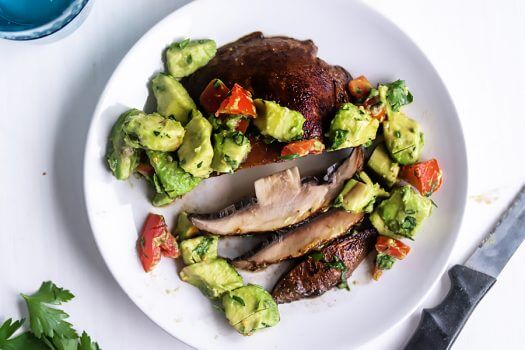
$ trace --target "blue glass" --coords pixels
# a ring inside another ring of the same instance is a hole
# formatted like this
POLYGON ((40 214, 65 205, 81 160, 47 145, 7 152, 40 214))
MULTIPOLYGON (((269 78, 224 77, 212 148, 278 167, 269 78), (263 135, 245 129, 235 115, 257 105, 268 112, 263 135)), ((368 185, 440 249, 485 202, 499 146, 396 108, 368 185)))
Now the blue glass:
POLYGON ((0 0, 0 38, 16 40, 29 40, 38 38, 49 35, 61 29, 77 16, 89 0, 0 0))

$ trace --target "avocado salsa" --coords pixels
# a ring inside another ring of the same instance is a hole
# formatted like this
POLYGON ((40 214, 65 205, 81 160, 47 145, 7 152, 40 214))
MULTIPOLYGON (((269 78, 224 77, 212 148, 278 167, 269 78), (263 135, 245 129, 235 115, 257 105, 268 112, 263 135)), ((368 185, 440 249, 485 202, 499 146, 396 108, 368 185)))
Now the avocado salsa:
MULTIPOLYGON (((150 84, 157 104, 156 111, 149 114, 137 109, 131 109, 120 115, 111 129, 106 154, 106 161, 111 172, 118 180, 125 180, 135 173, 143 177, 153 188, 155 194, 151 201, 154 206, 164 206, 189 192, 210 176, 236 172, 248 158, 255 140, 280 144, 282 160, 347 148, 364 147, 369 155, 365 167, 349 179, 330 206, 352 213, 366 213, 367 221, 380 233, 374 248, 377 252, 373 277, 376 281, 385 270, 391 269, 396 261, 404 259, 411 249, 402 239, 414 240, 423 222, 432 212, 433 202, 429 197, 442 185, 442 173, 436 159, 420 161, 424 144, 424 135, 419 123, 400 110, 415 99, 402 80, 374 86, 363 76, 348 81, 350 101, 339 105, 323 138, 305 139, 303 129, 306 119, 301 113, 276 102, 259 98, 238 84, 227 86, 219 79, 211 80, 202 93, 197 104, 179 81, 208 64, 218 51, 213 40, 186 40, 172 43, 166 51, 166 71, 155 75, 150 84)), ((182 212, 177 219, 173 237, 162 219, 150 216, 139 237, 138 248, 145 271, 151 271, 162 256, 175 258, 181 255, 185 265, 179 274, 182 280, 196 287, 223 311, 231 326, 244 335, 277 324, 280 318, 277 304, 269 293, 260 286, 246 284, 228 260, 220 256, 218 250, 219 236, 208 235, 194 227, 188 213, 182 212)))

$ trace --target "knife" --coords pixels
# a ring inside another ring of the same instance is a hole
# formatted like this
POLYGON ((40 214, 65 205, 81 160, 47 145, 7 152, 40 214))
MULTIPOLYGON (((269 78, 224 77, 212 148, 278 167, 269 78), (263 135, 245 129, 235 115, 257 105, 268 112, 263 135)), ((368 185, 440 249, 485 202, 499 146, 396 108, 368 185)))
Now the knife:
POLYGON ((405 347, 406 350, 430 349, 434 350, 449 349, 462 329, 475 307, 496 281, 496 278, 525 238, 525 187, 523 187, 517 196, 492 230, 480 244, 464 265, 455 265, 448 272, 451 283, 449 292, 443 301, 437 306, 431 309, 424 309, 418 327, 405 347))

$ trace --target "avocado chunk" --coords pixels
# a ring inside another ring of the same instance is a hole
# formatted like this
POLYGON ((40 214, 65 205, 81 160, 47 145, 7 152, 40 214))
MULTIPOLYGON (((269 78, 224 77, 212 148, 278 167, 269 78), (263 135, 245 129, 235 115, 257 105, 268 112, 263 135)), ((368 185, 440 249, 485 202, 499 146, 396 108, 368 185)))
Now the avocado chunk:
POLYGON ((389 194, 383 190, 378 184, 374 184, 365 172, 361 172, 356 175, 356 177, 347 181, 342 191, 336 198, 334 202, 334 207, 340 207, 349 212, 358 213, 363 212, 368 213, 372 212, 376 199, 376 197, 385 197, 389 194))
POLYGON ((390 156, 384 146, 385 145, 379 144, 374 150, 367 164, 368 167, 373 170, 373 172, 383 179, 386 185, 390 187, 396 183, 400 168, 399 164, 391 160, 390 156))
POLYGON ((351 103, 345 103, 340 108, 330 123, 329 134, 329 138, 331 142, 331 149, 334 150, 351 147, 355 147, 366 143, 375 139, 379 125, 379 121, 371 117, 367 111, 362 107, 358 107, 351 103))
POLYGON ((174 199, 183 195, 190 191, 200 183, 201 179, 194 177, 190 174, 184 171, 174 159, 168 153, 155 151, 147 151, 146 153, 155 171, 153 176, 153 180, 157 193, 163 194, 163 193, 167 194, 169 198, 174 199))
POLYGON ((303 136, 303 126, 305 119, 301 113, 279 105, 276 102, 259 99, 255 99, 254 102, 258 116, 254 120, 255 125, 264 136, 269 136, 281 142, 288 142, 301 139, 303 136))
POLYGON ((175 230, 176 236, 177 234, 180 240, 185 240, 197 236, 199 232, 198 228, 193 225, 191 221, 188 217, 188 215, 184 210, 178 214, 175 230))
POLYGON ((171 198, 167 193, 162 190, 159 190, 162 192, 158 193, 160 192, 155 193, 154 197, 153 197, 151 203, 152 201, 153 206, 158 207, 166 206, 167 205, 172 203, 175 199, 176 198, 171 198))
POLYGON ((184 87, 176 79, 169 75, 161 73, 152 78, 152 89, 157 102, 157 112, 165 117, 171 117, 185 125, 187 124, 190 119, 192 112, 197 109, 196 105, 184 87))
POLYGON ((215 41, 207 39, 203 40, 192 40, 187 39, 171 44, 166 51, 166 62, 169 73, 176 78, 181 78, 190 75, 198 69, 206 65, 215 55, 217 50, 215 41))
POLYGON ((218 254, 218 236, 205 235, 198 237, 185 240, 181 242, 180 246, 184 263, 188 265, 205 261, 209 261, 217 258, 218 254))
POLYGON ((139 160, 139 155, 137 150, 127 145, 125 141, 126 135, 123 129, 123 126, 128 117, 135 115, 140 115, 144 113, 136 109, 132 109, 122 114, 121 114, 113 126, 109 137, 109 141, 106 154, 106 160, 109 167, 115 177, 120 180, 127 180, 138 164, 139 160))
POLYGON ((261 287, 253 284, 248 285, 238 288, 223 295, 222 302, 226 317, 231 325, 240 333, 244 335, 251 335, 255 330, 274 326, 280 321, 280 317, 278 307, 271 295, 267 291, 261 287))
POLYGON ((184 267, 180 272, 180 276, 182 280, 189 283, 198 288, 202 293, 211 298, 218 298, 224 293, 233 290, 242 286, 243 282, 242 278, 232 266, 223 258, 218 258, 213 260, 197 263, 184 267))
POLYGON ((422 221, 431 214, 432 204, 431 199, 421 196, 410 184, 393 190, 390 197, 382 202, 373 212, 370 216, 370 221, 380 234, 396 238, 405 237, 412 239, 421 225, 422 221))
POLYGON ((211 141, 211 137, 212 127, 208 120, 199 114, 192 117, 192 119, 186 126, 186 133, 182 144, 178 151, 178 155, 181 167, 187 172, 196 177, 203 178, 207 178, 212 171, 211 164, 213 157, 213 149, 211 141))
POLYGON ((419 159, 421 155, 424 143, 424 137, 418 122, 409 118, 401 112, 391 112, 387 120, 383 122, 383 127, 386 146, 392 158, 401 165, 406 165, 416 163, 419 159))
POLYGON ((212 169, 218 173, 232 173, 244 162, 251 150, 251 145, 249 139, 240 132, 234 132, 223 131, 214 134, 214 154, 212 164, 212 169))
POLYGON ((157 113, 149 114, 139 113, 130 115, 124 121, 123 129, 126 134, 125 141, 127 145, 136 148, 141 148, 149 150, 168 152, 177 150, 182 143, 185 132, 180 122, 166 118, 157 113))

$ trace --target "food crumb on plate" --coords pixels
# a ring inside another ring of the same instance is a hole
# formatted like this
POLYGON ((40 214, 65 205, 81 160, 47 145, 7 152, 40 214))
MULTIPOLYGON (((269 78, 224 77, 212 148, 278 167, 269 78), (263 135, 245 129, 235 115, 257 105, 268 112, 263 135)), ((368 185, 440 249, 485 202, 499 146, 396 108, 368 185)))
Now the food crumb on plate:
POLYGON ((489 205, 493 203, 499 199, 497 194, 498 190, 495 189, 490 191, 476 195, 471 195, 469 198, 480 204, 485 204, 489 205))

